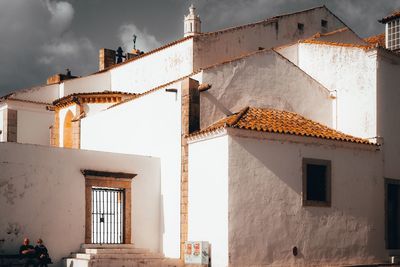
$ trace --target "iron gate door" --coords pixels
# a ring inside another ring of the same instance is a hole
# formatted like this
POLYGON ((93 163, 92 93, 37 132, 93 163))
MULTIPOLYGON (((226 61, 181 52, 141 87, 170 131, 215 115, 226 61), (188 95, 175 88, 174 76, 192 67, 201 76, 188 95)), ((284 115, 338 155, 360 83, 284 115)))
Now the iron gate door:
POLYGON ((94 187, 92 190, 92 235, 91 239, 92 243, 97 244, 101 243, 104 244, 123 244, 124 228, 124 217, 125 195, 123 189, 99 188, 94 187))

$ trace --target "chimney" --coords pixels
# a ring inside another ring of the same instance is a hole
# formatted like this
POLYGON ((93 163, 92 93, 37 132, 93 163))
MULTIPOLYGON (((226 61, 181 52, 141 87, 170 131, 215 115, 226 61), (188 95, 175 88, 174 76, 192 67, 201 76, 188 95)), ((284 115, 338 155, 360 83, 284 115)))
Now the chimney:
POLYGON ((139 50, 140 49, 132 49, 130 53, 127 53, 127 59, 131 59, 141 55, 145 53, 144 52, 139 50))
POLYGON ((103 48, 99 50, 99 71, 103 70, 107 68, 108 68, 116 63, 115 61, 116 55, 116 51, 114 50, 103 48))
POLYGON ((60 73, 53 75, 49 77, 48 77, 47 81, 47 85, 49 85, 59 83, 64 80, 73 79, 73 78, 77 78, 77 76, 72 76, 71 73, 70 69, 66 69, 66 74, 60 74, 60 73))

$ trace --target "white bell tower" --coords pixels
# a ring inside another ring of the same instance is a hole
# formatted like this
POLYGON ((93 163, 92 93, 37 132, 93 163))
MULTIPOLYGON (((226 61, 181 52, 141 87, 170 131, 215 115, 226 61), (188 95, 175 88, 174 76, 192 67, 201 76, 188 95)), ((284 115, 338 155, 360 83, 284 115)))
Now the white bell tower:
POLYGON ((189 8, 189 14, 186 16, 184 16, 184 37, 191 36, 193 36, 201 33, 201 23, 200 16, 196 14, 196 9, 192 4, 189 8))

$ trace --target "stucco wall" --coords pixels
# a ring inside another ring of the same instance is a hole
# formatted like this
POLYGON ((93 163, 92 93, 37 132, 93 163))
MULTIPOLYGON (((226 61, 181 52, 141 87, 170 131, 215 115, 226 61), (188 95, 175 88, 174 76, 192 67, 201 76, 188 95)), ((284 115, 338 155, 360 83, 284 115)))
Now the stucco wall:
POLYGON ((324 8, 317 8, 317 9, 279 17, 276 21, 270 23, 266 22, 237 28, 233 28, 229 30, 216 32, 195 37, 194 50, 194 69, 203 68, 222 61, 245 54, 246 53, 258 50, 258 47, 269 48, 296 41, 297 40, 306 38, 318 32, 322 32, 321 23, 321 19, 328 21, 328 26, 327 30, 330 31, 344 27, 345 25, 324 8), (304 23, 304 30, 302 34, 297 28, 298 23, 304 23))
POLYGON ((274 51, 262 51, 251 56, 225 64, 203 70, 202 82, 211 84, 212 88, 205 92, 201 92, 201 126, 205 127, 224 117, 224 111, 236 112, 247 106, 260 107, 267 107, 290 111, 298 113, 306 117, 330 126, 332 125, 332 105, 333 101, 330 97, 328 90, 292 63, 274 51))
POLYGON ((17 117, 17 128, 18 126, 17 139, 18 143, 23 143, 44 145, 49 146, 50 144, 50 127, 54 121, 54 113, 50 111, 42 110, 29 110, 19 109, 17 117))
POLYGON ((55 84, 51 85, 45 85, 34 87, 28 89, 24 89, 17 91, 13 97, 14 98, 24 100, 34 101, 48 103, 52 103, 52 102, 60 97, 59 92, 59 84, 55 84))
POLYGON ((378 81, 378 132, 378 136, 383 136, 385 165, 385 177, 395 179, 400 179, 400 168, 399 164, 400 154, 400 143, 399 139, 400 127, 400 109, 399 105, 400 101, 400 61, 399 57, 383 51, 379 52, 377 73, 378 81))
MULTIPOLYGON (((4 103, 2 108, 6 109, 17 110, 17 143, 23 143, 45 145, 49 146, 50 142, 50 131, 49 127, 53 124, 54 118, 54 112, 46 110, 46 105, 29 103, 21 102, 19 101, 7 100, 7 103, 4 103)), ((2 141, 6 141, 6 136, 4 136, 2 141)))
POLYGON ((169 89, 173 88, 178 89, 177 93, 171 92, 166 92, 164 88, 136 99, 86 118, 81 121, 81 147, 85 149, 155 156, 161 158, 161 191, 162 205, 161 220, 156 222, 163 228, 163 240, 160 245, 160 250, 164 252, 166 256, 179 258, 180 208, 181 135, 181 86, 179 82, 166 87, 169 89))
POLYGON ((355 264, 382 261, 386 259, 384 247, 384 200, 381 153, 371 150, 364 150, 355 148, 339 147, 330 141, 325 145, 290 143, 279 138, 275 141, 231 136, 229 140, 229 252, 232 266, 268 265, 275 266, 311 266, 355 264), (302 207, 302 158, 312 158, 330 160, 332 168, 331 176, 332 192, 332 207, 302 207), (292 255, 292 249, 295 245, 299 251, 297 258, 292 255))
POLYGON ((122 91, 136 93, 141 93, 158 86, 177 79, 190 74, 193 70, 193 39, 191 38, 156 52, 152 54, 138 59, 110 70, 111 76, 111 89, 114 91, 122 91))
POLYGON ((188 241, 207 241, 211 243, 212 257, 212 266, 228 266, 228 140, 227 135, 209 140, 206 142, 195 142, 189 144, 189 172, 188 227, 188 241))
POLYGON ((18 248, 25 236, 29 237, 33 242, 40 237, 45 241, 53 261, 58 263, 54 266, 61 266, 60 258, 68 256, 70 252, 78 251, 85 235, 85 179, 79 170, 84 169, 118 172, 128 172, 137 174, 132 183, 132 240, 137 246, 157 250, 161 234, 159 225, 160 193, 160 174, 159 159, 147 157, 58 148, 10 143, 0 143, 0 213, 7 216, 0 216, 0 253, 18 253, 18 248))
POLYGON ((335 91, 336 95, 337 109, 337 129, 341 131, 359 137, 370 138, 376 136, 376 95, 376 56, 373 51, 367 51, 357 48, 310 44, 303 43, 299 45, 299 67, 318 81, 330 90, 335 91))
POLYGON ((109 71, 105 72, 74 79, 66 80, 62 83, 63 87, 63 95, 59 96, 61 97, 69 95, 73 93, 96 92, 100 92, 108 90, 111 90, 111 75, 109 71))

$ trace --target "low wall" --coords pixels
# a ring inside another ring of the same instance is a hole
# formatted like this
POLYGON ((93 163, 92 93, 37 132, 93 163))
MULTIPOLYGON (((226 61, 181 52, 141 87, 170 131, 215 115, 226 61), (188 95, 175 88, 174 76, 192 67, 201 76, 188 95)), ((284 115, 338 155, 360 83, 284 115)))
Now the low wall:
POLYGON ((56 266, 60 266, 62 257, 68 256, 70 252, 77 251, 84 242, 85 232, 85 178, 81 173, 81 169, 89 169, 114 172, 125 172, 138 174, 132 181, 132 239, 138 247, 145 247, 157 252, 160 246, 161 232, 159 223, 160 217, 160 166, 159 159, 150 157, 47 147, 35 145, 25 145, 13 143, 0 143, 0 253, 17 253, 20 245, 24 237, 29 237, 33 244, 38 237, 43 239, 56 266))

